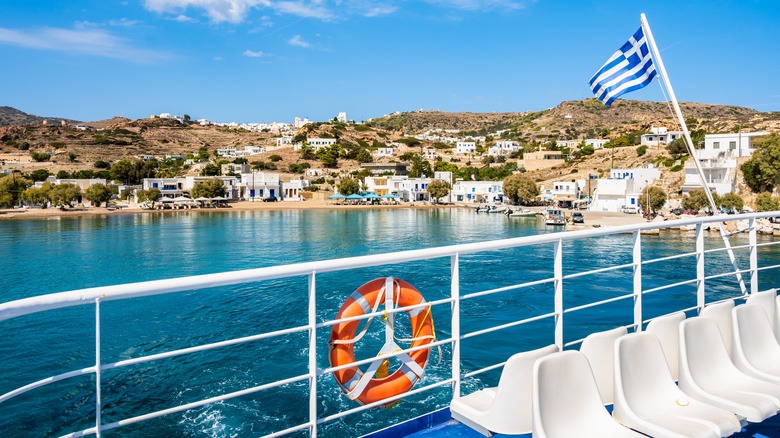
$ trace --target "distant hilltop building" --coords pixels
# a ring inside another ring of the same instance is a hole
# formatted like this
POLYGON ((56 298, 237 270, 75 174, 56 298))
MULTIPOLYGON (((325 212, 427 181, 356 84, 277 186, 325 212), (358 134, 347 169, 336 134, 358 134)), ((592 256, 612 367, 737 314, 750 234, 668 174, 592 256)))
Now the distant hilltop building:
POLYGON ((348 121, 346 112, 339 112, 337 117, 337 121, 343 123, 347 123, 348 121))
POLYGON ((304 126, 311 123, 311 122, 306 116, 303 120, 298 117, 297 116, 294 120, 294 125, 295 129, 299 129, 304 126))

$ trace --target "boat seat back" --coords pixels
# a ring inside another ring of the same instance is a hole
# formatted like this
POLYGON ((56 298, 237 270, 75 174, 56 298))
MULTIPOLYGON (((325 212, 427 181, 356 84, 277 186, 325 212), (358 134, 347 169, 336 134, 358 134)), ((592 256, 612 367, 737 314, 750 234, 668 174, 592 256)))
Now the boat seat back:
POLYGON ((614 329, 606 331, 594 333, 586 337, 583 341, 579 350, 588 360, 597 384, 602 401, 605 406, 613 403, 614 360, 614 346, 616 340, 627 333, 626 327, 619 327, 614 329))
POLYGON ((740 430, 741 426, 736 416, 725 410, 691 399, 676 386, 668 367, 662 344, 653 333, 644 332, 631 334, 622 337, 616 342, 615 365, 615 401, 613 413, 616 420, 633 429, 651 436, 680 437, 707 437, 728 436, 740 430))
MULTIPOLYGON (((774 369, 776 374, 778 371, 777 362, 780 355, 780 347, 772 333, 769 321, 766 314, 761 306, 754 304, 745 304, 734 309, 733 313, 734 339, 734 361, 740 370, 756 377, 762 377, 762 371, 774 369)), ((780 383, 780 375, 774 378, 775 383, 780 383)), ((773 373, 769 372, 770 378, 773 373)))
POLYGON ((780 325, 778 322, 777 299, 776 289, 769 289, 769 290, 752 294, 748 298, 746 302, 748 304, 757 304, 762 306, 767 315, 769 321, 772 328, 772 331, 775 335, 777 339, 780 339, 778 335, 778 328, 780 325))
POLYGON ((648 325, 645 331, 654 335, 660 343, 664 357, 672 377, 675 381, 678 379, 679 336, 679 328, 680 324, 686 317, 684 312, 677 312, 672 314, 663 316, 652 320, 648 325))
POLYGON ((726 301, 706 306, 700 313, 700 317, 709 318, 716 322, 718 328, 722 338, 727 354, 730 358, 733 357, 733 334, 732 311, 734 307, 734 300, 728 300, 726 301))
POLYGON ((559 351, 557 345, 552 345, 539 349, 518 353, 509 358, 503 368, 499 382, 497 387, 483 390, 461 397, 452 400, 450 407, 452 417, 484 435, 490 435, 495 433, 506 434, 526 434, 531 432, 532 424, 532 396, 533 368, 536 361, 540 358, 559 351))
POLYGON ((610 437, 642 437, 614 421, 602 404, 601 397, 587 358, 579 351, 570 350, 543 357, 537 361, 534 368, 533 395, 533 437, 546 438, 581 436, 585 433, 589 436, 610 437))

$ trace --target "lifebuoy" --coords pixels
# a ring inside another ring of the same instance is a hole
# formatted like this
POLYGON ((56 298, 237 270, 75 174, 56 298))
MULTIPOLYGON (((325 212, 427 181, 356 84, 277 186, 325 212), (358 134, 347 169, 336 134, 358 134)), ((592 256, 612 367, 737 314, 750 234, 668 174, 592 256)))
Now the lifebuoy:
MULTIPOLYGON (((373 403, 409 391, 421 377, 429 356, 429 349, 421 349, 399 357, 402 363, 401 367, 387 377, 379 377, 373 374, 379 364, 372 364, 366 372, 372 372, 370 377, 356 366, 347 368, 334 372, 334 377, 346 395, 361 404, 373 403)), ((375 312, 380 302, 385 302, 385 289, 389 279, 379 278, 362 285, 349 296, 337 314, 336 319, 347 318, 375 312)), ((365 334, 356 335, 360 320, 335 324, 331 332, 329 358, 331 366, 335 367, 355 362, 354 344, 365 334)), ((411 348, 427 345, 435 339, 432 314, 429 306, 407 311, 412 329, 411 348)), ((426 302, 419 291, 409 283, 399 279, 390 279, 392 286, 394 307, 406 307, 426 302)), ((367 320, 364 333, 371 321, 367 320)))

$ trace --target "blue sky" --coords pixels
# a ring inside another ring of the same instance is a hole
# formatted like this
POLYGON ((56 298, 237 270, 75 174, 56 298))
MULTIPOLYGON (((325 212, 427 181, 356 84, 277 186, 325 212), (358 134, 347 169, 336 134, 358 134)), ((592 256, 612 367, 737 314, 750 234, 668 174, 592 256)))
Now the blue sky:
MULTIPOLYGON (((639 26, 639 13, 646 12, 679 100, 747 106, 762 111, 780 111, 779 2, 766 0, 687 2, 682 1, 444 0, 80 0, 3 1, 0 11, 0 103, 40 115, 96 120, 119 115, 136 119, 165 111, 218 121, 291 121, 296 116, 325 121, 345 110, 351 119, 362 120, 397 111, 423 109, 484 112, 542 110, 564 101, 592 97, 586 81, 639 26)), ((634 99, 664 100, 657 82, 625 97, 634 99)))

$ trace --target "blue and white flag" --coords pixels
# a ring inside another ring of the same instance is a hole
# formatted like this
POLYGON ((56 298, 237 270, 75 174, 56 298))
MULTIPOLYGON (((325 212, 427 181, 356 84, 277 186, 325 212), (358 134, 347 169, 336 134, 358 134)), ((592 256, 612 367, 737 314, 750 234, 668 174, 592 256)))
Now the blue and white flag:
POLYGON ((623 94, 643 88, 651 82, 656 72, 642 27, 617 51, 609 59, 589 81, 590 87, 597 98, 608 107, 617 98, 623 94))

